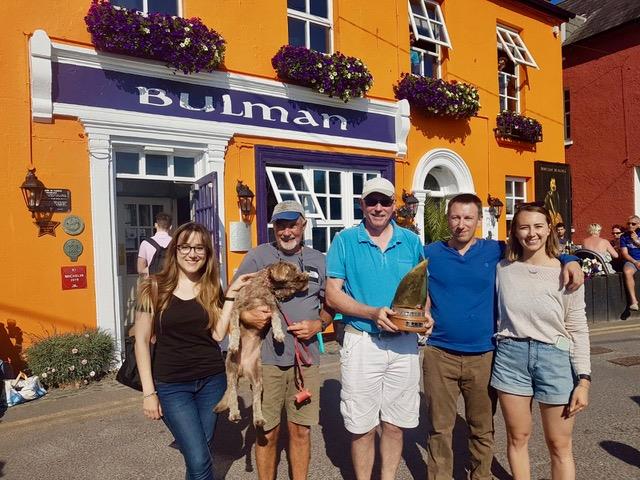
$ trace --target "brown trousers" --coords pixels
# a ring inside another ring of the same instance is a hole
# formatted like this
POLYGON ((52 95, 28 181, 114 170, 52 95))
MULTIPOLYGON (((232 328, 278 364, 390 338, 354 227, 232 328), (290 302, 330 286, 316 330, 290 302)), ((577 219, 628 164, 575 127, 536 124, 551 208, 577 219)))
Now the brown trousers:
POLYGON ((452 433, 456 421, 458 396, 462 394, 465 404, 465 417, 470 430, 468 442, 471 458, 471 480, 488 480, 492 479, 491 468, 493 456, 494 430, 493 416, 496 408, 496 396, 494 390, 489 386, 492 366, 493 351, 475 355, 460 355, 431 346, 427 346, 424 352, 423 367, 424 385, 430 428, 427 446, 427 479, 432 480, 451 480, 453 473, 452 433))

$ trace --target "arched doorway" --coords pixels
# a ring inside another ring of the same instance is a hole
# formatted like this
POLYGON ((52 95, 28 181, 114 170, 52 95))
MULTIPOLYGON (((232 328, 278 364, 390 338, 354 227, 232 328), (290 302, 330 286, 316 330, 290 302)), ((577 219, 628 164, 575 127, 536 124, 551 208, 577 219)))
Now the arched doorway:
POLYGON ((473 179, 470 171, 463 159, 456 153, 448 149, 438 148, 428 152, 420 159, 414 175, 413 188, 414 194, 420 202, 416 216, 416 223, 421 232, 421 236, 424 242, 424 203, 427 196, 445 201, 459 193, 475 193, 473 179))

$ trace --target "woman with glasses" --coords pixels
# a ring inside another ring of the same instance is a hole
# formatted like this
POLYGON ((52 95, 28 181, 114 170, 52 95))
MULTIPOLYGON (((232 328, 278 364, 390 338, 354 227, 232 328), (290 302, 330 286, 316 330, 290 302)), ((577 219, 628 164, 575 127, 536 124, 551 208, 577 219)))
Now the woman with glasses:
POLYGON ((633 215, 628 218, 627 223, 627 232, 622 235, 620 239, 620 247, 621 255, 625 262, 623 269, 625 279, 625 283, 629 298, 629 310, 634 311, 639 311, 639 307, 635 289, 635 282, 634 275, 640 268, 640 217, 633 215))
POLYGON ((532 430, 532 404, 534 398, 539 404, 544 434, 551 459, 551 479, 556 480, 575 479, 575 466, 572 451, 572 435, 576 414, 585 409, 588 403, 591 380, 589 333, 586 318, 583 286, 573 292, 558 289, 558 281, 561 271, 558 240, 553 230, 551 216, 544 207, 530 205, 521 207, 516 211, 511 227, 506 259, 497 266, 498 315, 497 342, 491 384, 497 391, 507 430, 507 453, 514 480, 530 479, 528 443, 532 430))
POLYGON ((598 223, 593 223, 588 226, 587 231, 589 236, 584 239, 582 244, 583 248, 593 251, 601 255, 610 268, 608 271, 612 272, 613 268, 611 265, 612 260, 618 258, 619 254, 611 244, 610 242, 600 237, 602 228, 598 223))
POLYGON ((253 274, 240 276, 228 289, 223 304, 217 256, 213 248, 210 234, 204 226, 191 222, 183 225, 176 230, 167 251, 163 269, 159 274, 150 276, 140 284, 136 317, 136 359, 143 389, 143 412, 148 418, 156 420, 162 418, 174 437, 185 460, 188 479, 214 479, 210 446, 216 421, 213 409, 222 397, 226 387, 225 368, 219 343, 227 333, 233 298, 253 274), (152 357, 149 346, 155 337, 155 349, 152 357))

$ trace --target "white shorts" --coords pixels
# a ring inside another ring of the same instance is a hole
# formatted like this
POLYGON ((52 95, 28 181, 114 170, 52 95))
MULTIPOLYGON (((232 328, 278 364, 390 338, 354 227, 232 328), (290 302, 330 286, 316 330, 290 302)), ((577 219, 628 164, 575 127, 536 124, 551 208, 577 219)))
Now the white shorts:
POLYGON ((411 333, 380 337, 375 334, 370 335, 364 332, 361 334, 351 333, 348 328, 345 332, 343 346, 341 350, 341 366, 342 384, 340 409, 347 431, 356 434, 364 434, 376 427, 381 421, 403 428, 413 428, 418 425, 419 415, 419 384, 420 376, 418 347, 416 335, 411 333))

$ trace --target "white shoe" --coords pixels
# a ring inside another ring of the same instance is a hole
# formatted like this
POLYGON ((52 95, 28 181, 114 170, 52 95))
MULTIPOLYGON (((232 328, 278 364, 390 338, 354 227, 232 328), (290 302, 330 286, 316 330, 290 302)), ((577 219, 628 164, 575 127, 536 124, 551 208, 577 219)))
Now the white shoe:
POLYGON ((638 303, 635 303, 629 306, 629 310, 634 311, 639 311, 640 309, 640 308, 638 303))

